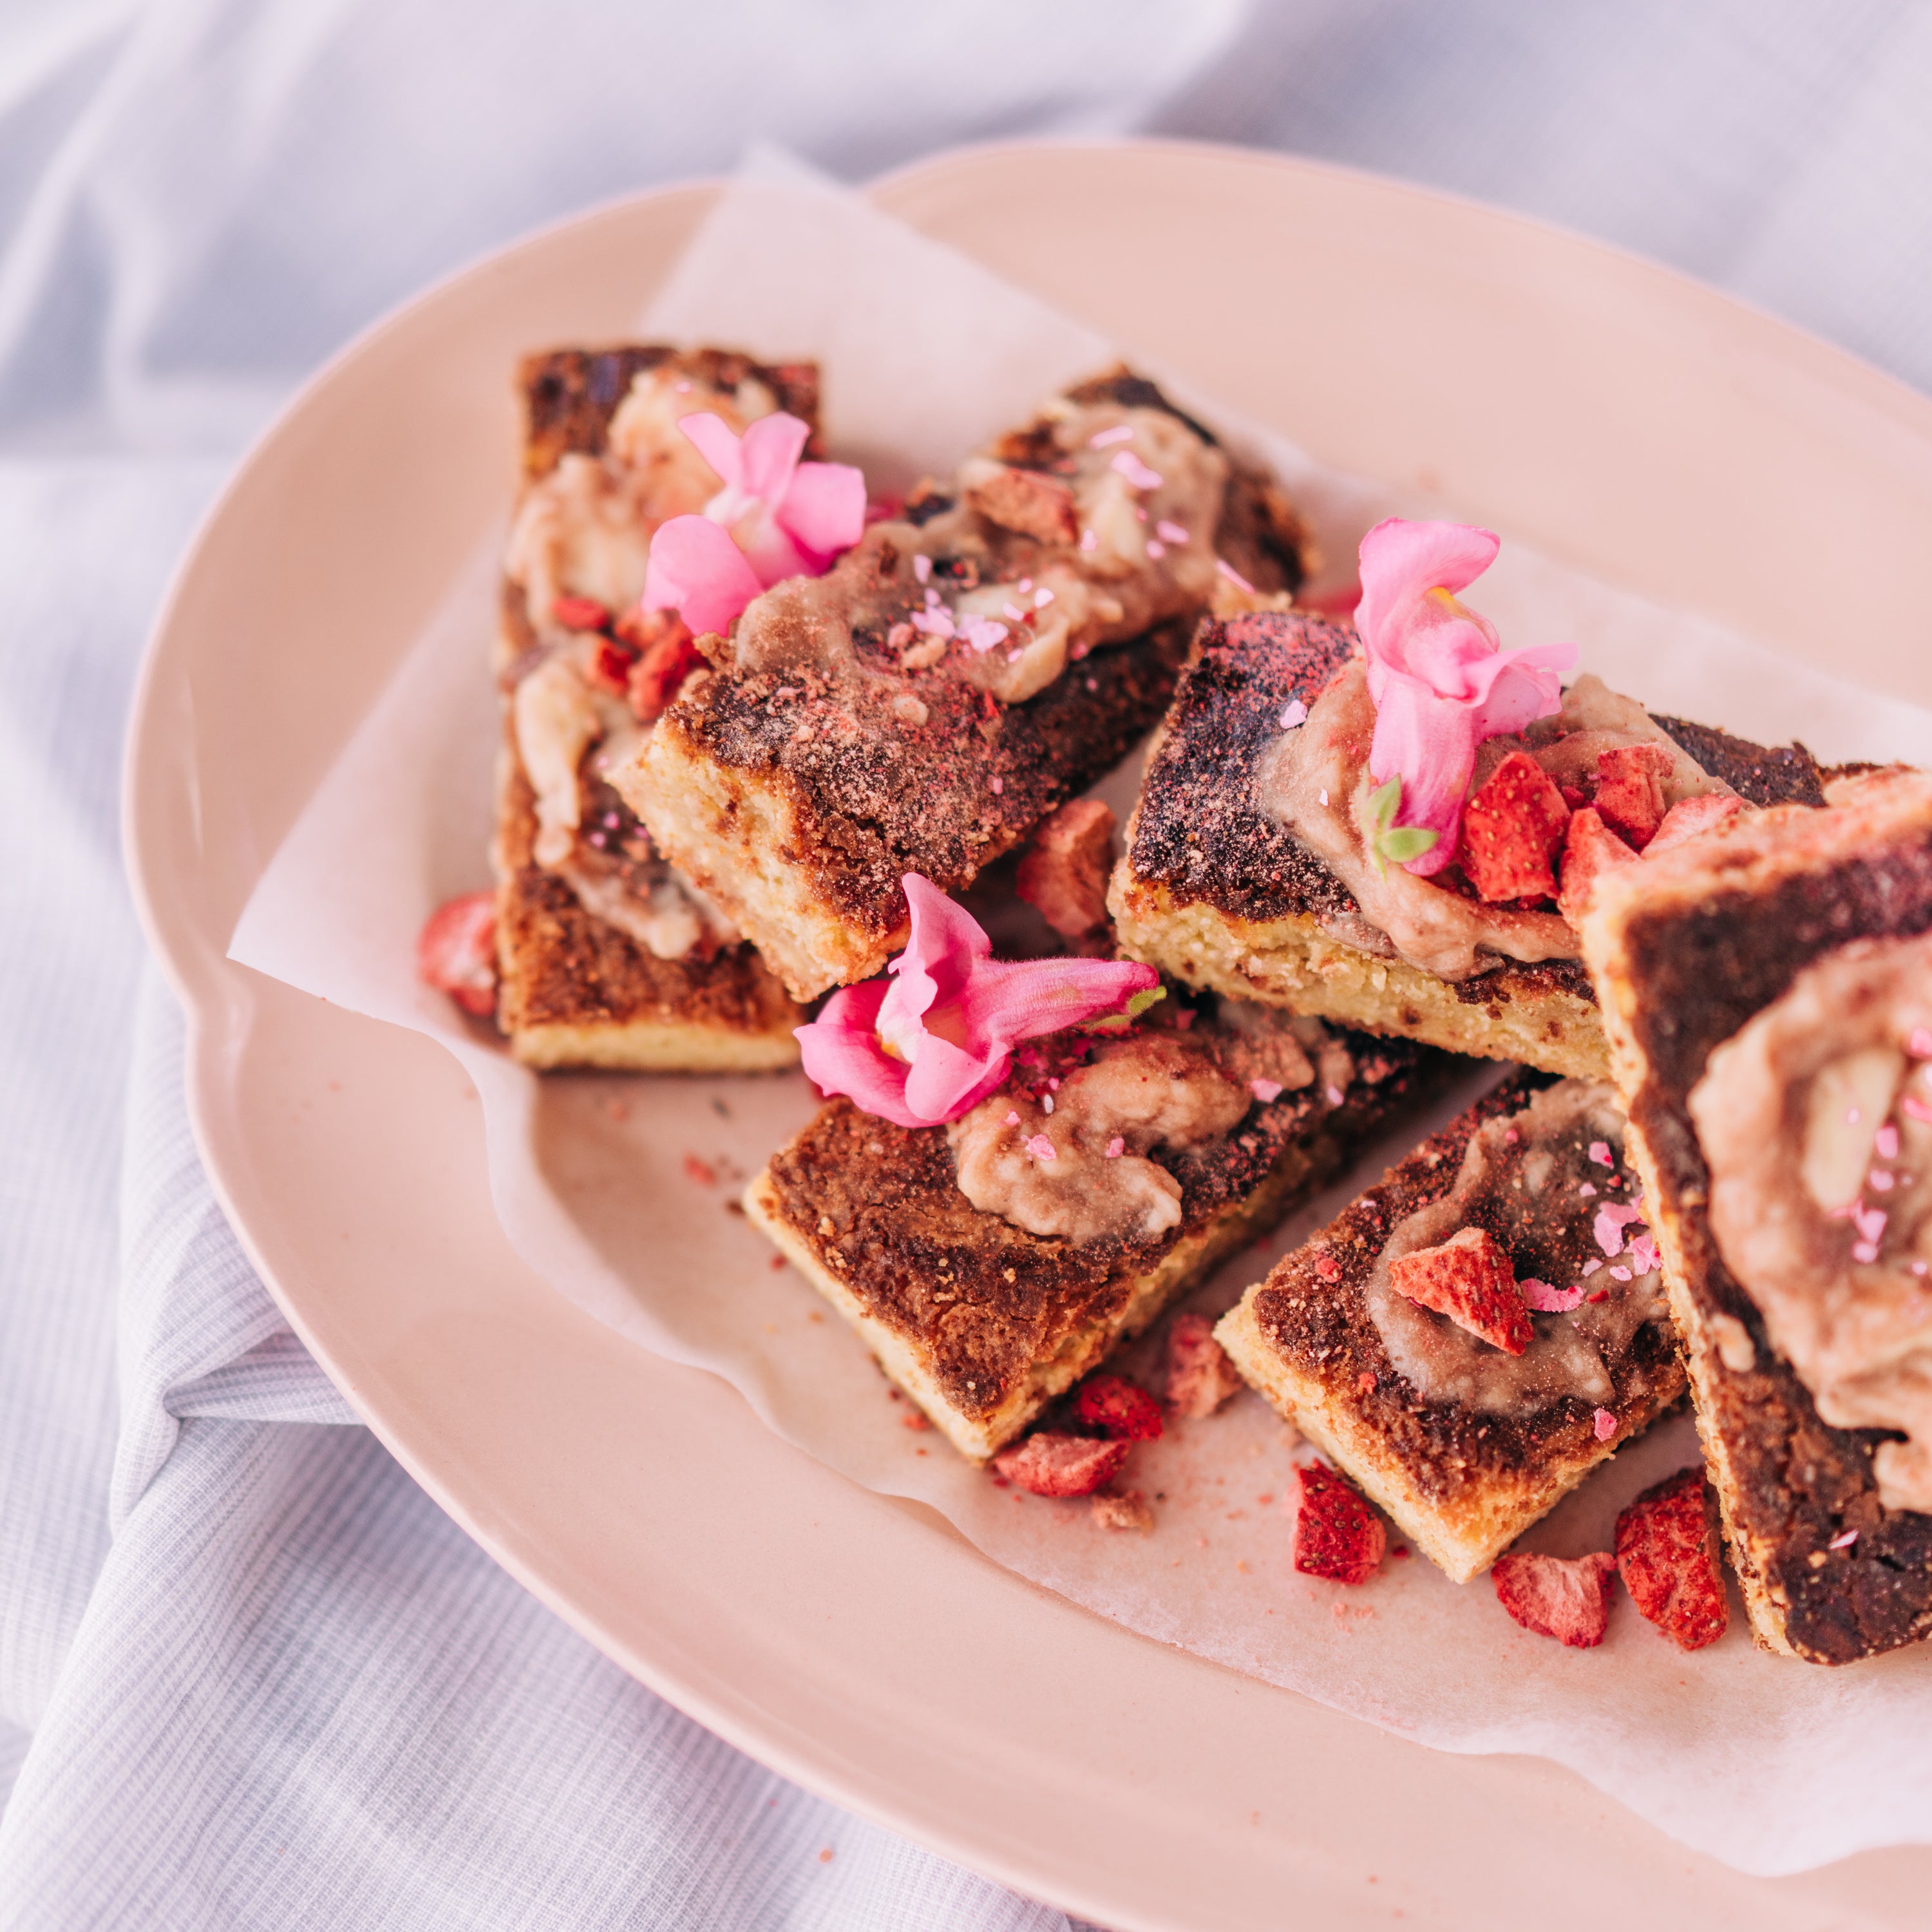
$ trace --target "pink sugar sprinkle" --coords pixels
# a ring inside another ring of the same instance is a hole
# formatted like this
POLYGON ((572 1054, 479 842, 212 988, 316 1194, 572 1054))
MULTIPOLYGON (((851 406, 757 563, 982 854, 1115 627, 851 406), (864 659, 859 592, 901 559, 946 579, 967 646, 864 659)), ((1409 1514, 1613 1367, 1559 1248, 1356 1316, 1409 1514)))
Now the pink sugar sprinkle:
POLYGON ((1008 650, 1006 656, 1008 662, 1017 662, 1022 655, 1021 647, 1016 647, 1008 650))
POLYGON ((951 614, 942 610, 926 610, 914 613, 910 620, 910 625, 916 631, 944 640, 950 640, 955 634, 951 614))
POLYGON ((1581 1274, 1586 1279, 1601 1268, 1604 1264, 1600 1258, 1592 1257, 1585 1262, 1581 1270, 1581 1274))
POLYGON ((1117 1135, 1109 1141, 1105 1150, 1106 1157, 1110 1159, 1118 1158, 1124 1153, 1125 1147, 1124 1138, 1117 1135))
POLYGON ((926 584, 929 579, 932 567, 932 561, 929 556, 922 554, 916 554, 913 560, 913 568, 916 580, 921 584, 926 584))
POLYGON ((1296 698, 1284 708, 1280 716, 1280 728, 1284 731, 1296 728, 1306 722, 1308 714, 1308 707, 1304 701, 1296 698))
POLYGON ((1339 1107, 1342 1105, 1346 1098, 1344 1090, 1338 1085, 1329 1085, 1325 1090, 1325 1097, 1330 1106, 1339 1107))
POLYGON ((1855 1528, 1830 1540, 1826 1547, 1832 1550, 1849 1548, 1856 1542, 1861 1532, 1855 1528))
POLYGON ((1161 519, 1156 525, 1156 535, 1162 540, 1168 543, 1184 545, 1189 540, 1189 534, 1186 529, 1170 519, 1161 519))
POLYGON ((1123 476, 1132 488, 1149 490, 1160 488, 1164 480, 1161 475, 1146 465, 1132 451, 1124 448, 1117 452, 1108 466, 1123 476))
POLYGON ((1874 1244, 1862 1240, 1852 1244, 1852 1252, 1854 1258, 1862 1263, 1869 1264, 1876 1262, 1879 1250, 1874 1244))
POLYGON ((1145 544, 1145 553, 1149 558, 1157 561, 1166 554, 1166 546, 1157 539, 1149 539, 1145 544))
POLYGON ((1186 1031, 1194 1024, 1196 1016, 1193 1010, 1184 1008, 1174 1015, 1173 1024, 1178 1030, 1186 1031))
POLYGON ((994 776, 991 781, 991 789, 995 795, 1002 794, 1004 790, 1004 780, 1002 776, 994 776))
POLYGON ((1582 1301, 1585 1292, 1580 1284, 1564 1291, 1536 1278, 1528 1278, 1518 1284, 1525 1303, 1531 1310, 1539 1312, 1567 1312, 1576 1307, 1582 1301))
POLYGON ((1319 792, 1319 802, 1324 807, 1329 804, 1329 794, 1326 788, 1322 788, 1319 792))
POLYGON ((1010 622, 1018 623, 1024 621, 1026 613, 1019 607, 1009 601, 1002 606, 1002 614, 1010 622))
POLYGON ((1283 1090, 1282 1084, 1273 1080, 1258 1077, 1250 1080, 1249 1084, 1250 1090, 1256 1098, 1264 1104, 1270 1103, 1277 1099, 1283 1090))
POLYGON ((1613 1265, 1608 1270, 1612 1279, 1622 1282, 1628 1282, 1632 1278, 1630 1270, 1626 1267, 1613 1265))
POLYGON ((1932 1123, 1932 1106, 1914 1096, 1908 1095, 1901 1099, 1900 1110, 1910 1118, 1922 1122, 1932 1123))
POLYGON ((995 620, 986 618, 969 618, 959 626, 959 634, 975 652, 982 653, 1007 641, 1009 634, 1006 626, 995 620))
POLYGON ((1612 1412, 1600 1407, 1594 1411, 1594 1435, 1599 1442, 1609 1442, 1616 1435, 1618 1426, 1618 1419, 1612 1412))
POLYGON ((1034 604, 1036 610, 1044 609, 1054 601, 1055 594, 1052 589, 1042 586, 1034 593, 1034 604))
POLYGON ((1216 568, 1219 572, 1231 581, 1239 590, 1252 594, 1254 586, 1238 572, 1224 559, 1216 558, 1216 568))
POLYGON ((1053 1096, 1050 1094, 1043 1096, 1042 1102, 1043 1110, 1049 1117, 1054 1112, 1055 1104, 1053 1096))
POLYGON ((1513 1147, 1520 1144, 1521 1137, 1520 1132, 1513 1126, 1505 1130, 1503 1138, 1505 1146, 1513 1147))
POLYGON ((1004 1124, 1008 1126, 1012 1126, 1018 1124, 1020 1118, 1016 1111, 1010 1111, 1005 1119, 1004 1124))
POLYGON ((1881 1192, 1888 1192, 1895 1184, 1896 1177, 1888 1171, 1875 1168, 1868 1174, 1867 1184, 1874 1191, 1881 1192))
POLYGON ((1586 1198, 1595 1198, 1599 1192, 1594 1184, 1586 1182, 1580 1185, 1579 1192, 1581 1196, 1586 1198))
POLYGON ((1888 1216, 1886 1210, 1878 1208, 1861 1208, 1854 1213, 1852 1218, 1861 1236, 1867 1243, 1876 1243, 1882 1236, 1888 1216))
POLYGON ((1058 1077, 1049 1077, 1047 1084, 1049 1090, 1057 1093, 1060 1089, 1061 1083, 1058 1077))
POLYGON ((1131 440, 1135 433, 1132 425, 1121 424, 1096 433, 1090 438, 1090 448, 1102 448, 1131 440))
POLYGON ((689 393, 692 386, 689 380, 680 379, 674 384, 674 392, 680 394, 689 393))
POLYGON ((1057 1159, 1057 1152, 1050 1140, 1043 1134, 1037 1134, 1030 1138, 1024 1144, 1025 1150, 1036 1160, 1051 1162, 1057 1159))
POLYGON ((1646 1233, 1633 1235, 1629 1242, 1628 1250, 1633 1269, 1640 1274, 1653 1272, 1659 1265, 1659 1250, 1653 1236, 1646 1233))
POLYGON ((1888 1121, 1879 1128, 1874 1137, 1874 1149, 1880 1159, 1886 1160, 1895 1160, 1898 1155, 1900 1144, 1898 1130, 1888 1121))
POLYGON ((1078 542, 1078 549, 1084 553, 1090 553, 1097 548, 1098 539, 1096 532, 1090 528, 1082 530, 1078 542))
POLYGON ((1910 1270, 1916 1275, 1923 1276, 1928 1273, 1928 1264, 1922 1260, 1916 1260, 1910 1264, 1910 1270))
POLYGON ((1641 1210, 1634 1205, 1604 1204, 1597 1210, 1593 1225, 1593 1236, 1605 1255, 1613 1258, 1623 1251, 1624 1239, 1622 1230, 1627 1225, 1640 1218, 1641 1210))
POLYGON ((1932 1058, 1932 1030, 1922 1026, 1913 1029, 1908 1039, 1907 1052, 1911 1056, 1918 1058, 1932 1058))
POLYGON ((1606 1142, 1599 1140, 1591 1142, 1588 1150, 1589 1160, 1593 1162, 1608 1168, 1613 1167, 1614 1161, 1606 1142))

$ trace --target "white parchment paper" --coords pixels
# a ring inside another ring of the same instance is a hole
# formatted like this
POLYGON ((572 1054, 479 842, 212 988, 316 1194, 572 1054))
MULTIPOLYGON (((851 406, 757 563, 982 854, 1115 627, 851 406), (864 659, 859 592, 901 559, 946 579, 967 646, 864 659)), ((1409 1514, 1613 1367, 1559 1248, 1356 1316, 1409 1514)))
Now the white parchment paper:
MULTIPOLYGON (((991 1558, 1120 1623, 1444 1750, 1538 1754, 1569 1766, 1670 1834, 1750 1871, 1787 1873, 1877 1845, 1932 1840, 1932 1652, 1922 1647, 1834 1672, 1760 1654, 1742 1630, 1686 1658, 1620 1602, 1600 1649, 1576 1652, 1518 1629, 1483 1581, 1458 1588, 1418 1558, 1392 1560, 1369 1586, 1345 1590, 1293 1574, 1283 1502, 1290 1433, 1252 1394, 1136 1450, 1130 1480, 1154 1501, 1157 1524, 1146 1536, 1098 1530, 1087 1508, 999 1490, 907 1418, 861 1346, 725 1203, 816 1105, 800 1076, 723 1079, 531 1075, 412 976, 415 935, 435 904, 484 884, 496 719, 488 666, 499 531, 479 531, 475 556, 265 872, 234 934, 230 956, 334 1003, 434 1036, 463 1061, 482 1097, 494 1199, 508 1238, 558 1291, 644 1348, 726 1377, 768 1426, 856 1482, 936 1508, 991 1558)), ((848 194, 766 162, 724 196, 647 315, 641 334, 821 361, 832 453, 866 463, 878 488, 938 472, 1061 383, 1112 359, 1106 341, 848 194)), ((1586 666, 1648 704, 1774 742, 1800 734, 1823 758, 1932 759, 1932 714, 1843 685, 1702 620, 1674 614, 1530 553, 1504 533, 1503 557, 1472 595, 1511 644, 1575 638, 1586 666)), ((1680 1416, 1626 1450, 1528 1536, 1525 1546, 1568 1556, 1609 1546, 1614 1515, 1635 1492, 1697 1454, 1691 1426, 1680 1416)), ((1186 400, 1276 464, 1344 577, 1361 530, 1401 502, 1397 494, 1333 472, 1178 385, 1186 400)), ((1468 1094, 1415 1123, 1203 1291, 1195 1305, 1216 1312, 1468 1094)))

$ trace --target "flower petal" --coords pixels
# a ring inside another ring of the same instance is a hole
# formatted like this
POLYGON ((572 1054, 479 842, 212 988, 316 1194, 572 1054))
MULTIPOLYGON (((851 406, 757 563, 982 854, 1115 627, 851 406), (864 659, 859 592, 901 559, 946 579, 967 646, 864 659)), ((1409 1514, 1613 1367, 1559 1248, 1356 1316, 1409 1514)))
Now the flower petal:
POLYGON ((808 424, 798 418, 783 411, 754 420, 748 425, 739 445, 740 470, 736 484, 743 494, 758 497, 774 509, 782 501, 790 486, 810 433, 808 424))
POLYGON ((819 560, 817 568, 858 542, 865 528, 866 490, 863 472, 852 466, 808 462, 799 464, 777 512, 778 519, 806 554, 819 560))
POLYGON ((742 463, 740 442, 722 417, 711 412, 692 413, 679 419, 678 427, 719 478, 726 490, 733 490, 740 487, 742 463))
POLYGON ((930 1124, 907 1106, 907 1067, 880 1048, 876 1028, 878 1010, 887 989, 883 980, 838 989, 826 1000, 816 1019, 794 1030, 805 1072, 824 1094, 848 1096, 865 1112, 910 1129, 930 1124))
POLYGON ((1391 518, 1374 527, 1363 538, 1360 549, 1361 595, 1355 611, 1356 628, 1372 656, 1384 644, 1392 626, 1401 628, 1430 590, 1441 587, 1455 592, 1466 586, 1490 566, 1500 548, 1500 540, 1492 533, 1474 526, 1391 518))
POLYGON ((694 636, 712 632, 722 634, 764 587, 751 564, 724 528, 702 515, 688 514, 673 518, 659 527, 651 540, 643 604, 646 610, 674 608, 694 636))

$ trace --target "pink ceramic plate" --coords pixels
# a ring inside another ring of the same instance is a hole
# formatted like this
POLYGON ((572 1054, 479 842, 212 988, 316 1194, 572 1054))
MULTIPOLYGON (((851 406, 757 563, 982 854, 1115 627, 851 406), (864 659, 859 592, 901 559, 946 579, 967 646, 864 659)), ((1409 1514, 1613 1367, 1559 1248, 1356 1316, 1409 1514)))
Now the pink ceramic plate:
MULTIPOLYGON (((478 1112, 457 1065, 425 1040, 328 1007, 226 962, 228 935, 261 868, 509 487, 518 434, 508 372, 520 352, 556 342, 623 336, 713 193, 691 186, 632 199, 549 230, 459 274, 372 330, 314 380, 241 469, 187 560, 151 648, 126 780, 128 849, 148 929, 191 1013, 190 1106, 214 1184, 291 1323, 398 1458, 497 1558, 610 1656, 717 1731, 791 1777, 1014 1885, 1121 1928, 1428 1923, 1880 1927, 1904 1922, 1924 1898, 1932 1856, 1888 1852, 1787 1881, 1746 1880, 1671 1843, 1545 1763, 1442 1756, 1118 1630, 989 1565, 926 1511, 855 1490, 769 1435, 724 1384, 643 1354, 551 1292, 512 1255, 490 1210, 478 1112)), ((1422 488, 1569 561, 1923 703, 1932 698, 1921 551, 1932 520, 1932 404, 1804 334, 1656 268, 1516 218, 1334 170, 1238 153, 1150 146, 1006 148, 955 154, 883 183, 880 203, 1295 437, 1326 462, 1422 488)))

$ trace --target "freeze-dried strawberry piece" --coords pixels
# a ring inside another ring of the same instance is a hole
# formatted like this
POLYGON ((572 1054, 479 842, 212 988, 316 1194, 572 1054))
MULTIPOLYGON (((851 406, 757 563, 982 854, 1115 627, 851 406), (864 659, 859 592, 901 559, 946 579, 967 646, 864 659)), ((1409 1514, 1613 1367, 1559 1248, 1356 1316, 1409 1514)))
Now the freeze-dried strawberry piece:
POLYGON ((1460 859, 1464 872, 1482 899, 1493 902, 1527 897, 1555 897, 1558 886, 1552 862, 1562 844, 1570 811, 1557 785, 1527 752, 1514 752, 1505 756, 1463 808, 1460 859))
POLYGON ((1107 915, 1105 899, 1116 819, 1112 810, 1098 800, 1083 799, 1070 802, 1050 814, 1035 830, 1030 848, 1019 862, 1016 888, 1020 897, 1037 908, 1050 926, 1064 938, 1077 938, 1106 923, 1107 915))
POLYGON ((1042 1431, 995 1455, 992 1466, 1000 1474, 1019 1487, 1037 1496, 1062 1498, 1089 1496, 1103 1487, 1120 1471, 1132 1446, 1129 1440, 1102 1440, 1042 1431))
POLYGON ((627 696, 634 659, 631 651, 606 638, 598 638, 592 658, 589 671, 591 680, 618 697, 627 696))
POLYGON ((1151 1395, 1126 1378, 1106 1373, 1090 1377, 1077 1393, 1074 1405, 1076 1415, 1083 1425, 1102 1430, 1108 1437, 1128 1442, 1159 1438, 1164 1427, 1160 1406, 1151 1395))
POLYGON ((550 612, 554 622, 565 628, 584 631, 598 630, 610 622, 610 613, 605 605, 596 599, 568 595, 554 598, 550 612))
POLYGON ((1587 908, 1599 878, 1607 870, 1636 862, 1637 856, 1594 809, 1586 806, 1574 812, 1569 820, 1561 863, 1558 910, 1571 926, 1577 925, 1587 908))
POLYGON ((1170 1329, 1166 1343, 1164 1387, 1167 1402, 1178 1417, 1197 1420, 1210 1415, 1243 1387, 1243 1382, 1230 1357, 1214 1338, 1212 1324, 1198 1315, 1184 1314, 1177 1317, 1170 1329))
POLYGON ((652 723, 675 699, 686 677, 704 662, 690 632, 675 613, 668 610, 652 614, 667 620, 646 637, 639 628, 640 656, 628 672, 628 689, 632 710, 641 723, 652 723))
POLYGON ((1296 1468, 1294 1486, 1289 1499, 1294 1512, 1293 1567, 1300 1574, 1348 1584, 1363 1583, 1378 1571, 1387 1549, 1387 1532, 1382 1521, 1350 1484, 1324 1463, 1317 1461, 1296 1468))
POLYGON ((1615 1538, 1617 1568, 1640 1612, 1684 1651, 1697 1649, 1723 1636, 1727 1626, 1728 1616, 1715 1499, 1701 1466, 1694 1465, 1642 1493, 1618 1518, 1615 1538))
POLYGON ((1606 1552, 1569 1560, 1536 1554, 1505 1555, 1496 1559, 1491 1573, 1496 1596, 1502 1607, 1520 1625, 1574 1647, 1594 1647, 1601 1642, 1607 1628, 1611 1580, 1616 1570, 1617 1558, 1606 1552))
POLYGON ((1420 1304, 1444 1314, 1467 1330, 1513 1356, 1523 1354, 1534 1330, 1508 1255, 1486 1229, 1467 1226, 1439 1246, 1413 1251, 1390 1264, 1390 1280, 1397 1292, 1420 1304))
POLYGON ((1666 812, 1661 780, 1670 768, 1669 756, 1661 747, 1652 743, 1639 743, 1599 752, 1597 760, 1599 781, 1594 802, 1595 809, 1607 825, 1640 852, 1657 832, 1666 812))
POLYGON ((1731 794, 1706 794, 1682 800, 1666 811, 1658 830, 1645 848, 1645 856, 1654 856, 1737 817, 1743 808, 1743 800, 1731 794))
POLYGON ((422 982, 448 994, 465 1010, 479 1016, 488 1016, 495 1011, 497 980, 495 895, 486 891, 464 896, 445 903, 433 914, 421 930, 417 943, 417 970, 422 982))

